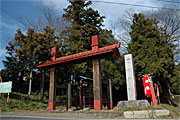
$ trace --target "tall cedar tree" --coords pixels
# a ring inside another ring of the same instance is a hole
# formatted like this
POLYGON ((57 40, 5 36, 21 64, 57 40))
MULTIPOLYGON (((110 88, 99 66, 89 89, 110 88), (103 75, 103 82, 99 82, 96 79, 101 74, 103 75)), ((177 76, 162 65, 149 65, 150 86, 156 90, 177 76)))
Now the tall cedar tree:
MULTIPOLYGON (((95 35, 99 35, 100 43, 100 47, 105 47, 105 46, 117 43, 117 42, 112 34, 112 31, 102 29, 104 16, 99 16, 101 15, 90 7, 88 7, 92 4, 89 0, 89 2, 78 0, 67 0, 71 3, 70 4, 65 10, 65 14, 63 15, 63 19, 64 18, 71 23, 65 32, 65 36, 64 39, 69 49, 67 55, 81 52, 89 50, 91 50, 91 36, 95 35)), ((124 78, 124 76, 119 70, 118 66, 122 63, 118 61, 117 58, 109 58, 107 59, 101 60, 101 66, 102 80, 108 79, 106 78, 108 77, 104 75, 107 74, 113 74, 112 80, 113 84, 116 88, 116 90, 120 90, 125 83, 122 79, 124 78)), ((90 77, 92 77, 92 63, 90 62, 86 62, 88 63, 84 63, 77 65, 75 65, 75 72, 78 74, 84 75, 90 77)))
MULTIPOLYGON (((67 28, 63 33, 65 37, 64 36, 65 45, 67 45, 68 50, 66 54, 67 55, 73 54, 81 52, 90 50, 91 48, 91 36, 94 35, 99 35, 99 33, 100 33, 103 20, 104 17, 100 16, 100 14, 96 11, 89 7, 89 6, 93 3, 84 1, 78 0, 68 0, 70 4, 65 10, 64 8, 65 14, 63 14, 63 17, 67 22, 68 20, 70 24, 67 28)), ((83 62, 85 63, 78 64, 74 66, 74 70, 75 70, 77 74, 86 75, 84 76, 92 77, 90 71, 92 71, 90 67, 92 63, 88 62, 87 63, 83 62), (87 72, 88 70, 89 72, 89 73, 87 72)))
POLYGON ((100 33, 104 16, 100 16, 100 14, 96 11, 89 7, 92 3, 79 0, 67 0, 71 3, 70 4, 65 10, 64 8, 65 14, 63 14, 63 18, 64 18, 72 24, 67 28, 66 32, 68 37, 67 41, 69 47, 70 45, 70 52, 71 54, 78 53, 84 51, 90 50, 91 48, 91 36, 94 35, 99 35, 99 33, 100 33))
POLYGON ((11 40, 6 47, 7 52, 5 52, 9 55, 5 57, 7 58, 5 59, 7 60, 3 61, 3 63, 6 69, 5 68, 4 73, 3 75, 3 70, 1 71, 1 75, 3 79, 4 83, 6 81, 11 81, 13 82, 12 91, 22 91, 26 90, 24 89, 25 87, 22 88, 23 82, 23 74, 22 74, 25 69, 23 65, 24 63, 23 61, 19 61, 15 56, 15 50, 14 52, 15 46, 11 40))
MULTIPOLYGON (((175 64, 173 59, 174 57, 173 51, 171 48, 162 36, 160 36, 160 33, 157 28, 155 24, 154 26, 150 20, 145 18, 143 14, 134 14, 133 19, 133 23, 131 26, 132 31, 130 33, 131 38, 131 42, 128 45, 128 53, 131 53, 133 56, 135 72, 136 79, 141 80, 138 82, 139 84, 137 87, 142 85, 143 84, 141 79, 143 74, 152 74, 154 78, 152 78, 154 83, 158 83, 160 86, 160 91, 161 101, 163 102, 167 102, 171 103, 170 95, 169 91, 171 80, 174 79, 175 75, 175 64)), ((137 94, 140 96, 144 93, 142 91, 142 94, 137 94)))
POLYGON ((16 34, 15 35, 15 40, 10 42, 6 49, 9 56, 7 56, 5 62, 4 60, 4 64, 6 68, 10 75, 15 75, 10 73, 15 72, 19 74, 20 72, 20 76, 28 76, 29 80, 29 87, 28 94, 30 97, 31 91, 31 83, 33 78, 32 76, 32 72, 36 67, 38 65, 40 61, 44 61, 45 60, 50 59, 50 49, 55 46, 61 49, 62 43, 58 36, 54 35, 54 29, 52 29, 48 26, 44 28, 44 32, 39 33, 35 33, 33 29, 28 29, 28 32, 25 34, 22 33, 20 29, 18 29, 16 34))

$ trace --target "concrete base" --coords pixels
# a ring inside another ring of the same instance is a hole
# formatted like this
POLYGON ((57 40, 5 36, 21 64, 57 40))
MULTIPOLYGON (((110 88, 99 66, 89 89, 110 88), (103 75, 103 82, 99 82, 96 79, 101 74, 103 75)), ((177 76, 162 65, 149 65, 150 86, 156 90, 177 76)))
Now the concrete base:
POLYGON ((134 111, 128 111, 124 112, 124 117, 127 118, 156 118, 160 116, 165 116, 169 115, 169 110, 164 109, 162 110, 157 110, 151 111, 153 110, 148 110, 134 111))
POLYGON ((128 101, 119 101, 116 107, 116 109, 120 110, 120 109, 124 108, 135 107, 140 107, 138 108, 146 107, 150 106, 150 105, 147 100, 132 100, 128 101))

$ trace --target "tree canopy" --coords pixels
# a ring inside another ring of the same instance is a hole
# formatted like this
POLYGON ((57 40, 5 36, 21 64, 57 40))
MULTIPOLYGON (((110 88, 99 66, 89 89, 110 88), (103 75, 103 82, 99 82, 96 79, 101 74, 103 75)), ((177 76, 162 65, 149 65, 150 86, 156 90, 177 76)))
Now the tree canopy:
MULTIPOLYGON (((9 75, 13 75, 14 71, 16 73, 15 75, 20 74, 20 76, 27 76, 30 80, 31 81, 32 79, 32 72, 36 67, 39 63, 40 61, 44 61, 45 60, 50 59, 50 51, 52 47, 57 46, 58 48, 62 48, 62 42, 59 38, 58 36, 54 35, 54 29, 52 29, 48 26, 44 28, 44 32, 42 33, 35 33, 33 29, 28 29, 28 32, 25 34, 22 33, 20 29, 18 29, 16 35, 15 33, 14 42, 10 41, 7 47, 6 47, 8 55, 10 56, 7 56, 5 61, 3 61, 9 75)), ((30 81, 30 85, 29 88, 31 88, 31 83, 30 81)), ((22 77, 20 78, 23 79, 22 77)), ((30 91, 29 94, 30 96, 30 91)))
POLYGON ((133 19, 133 23, 131 26, 132 31, 130 33, 131 38, 131 42, 128 45, 128 53, 132 53, 134 62, 135 73, 136 79, 137 77, 140 81, 141 79, 143 74, 152 74, 153 76, 153 81, 160 84, 161 88, 161 93, 162 101, 169 101, 170 100, 169 91, 171 80, 175 77, 177 77, 174 72, 176 71, 174 60, 174 56, 172 48, 170 47, 166 41, 163 36, 161 36, 159 31, 156 25, 152 23, 150 19, 146 18, 143 14, 134 14, 133 19))

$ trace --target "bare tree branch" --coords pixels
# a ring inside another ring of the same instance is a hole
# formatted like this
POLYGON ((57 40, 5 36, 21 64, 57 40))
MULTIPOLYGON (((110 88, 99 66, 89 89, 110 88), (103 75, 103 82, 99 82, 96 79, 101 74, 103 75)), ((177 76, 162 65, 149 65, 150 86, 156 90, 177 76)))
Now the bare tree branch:
POLYGON ((51 27, 56 29, 56 33, 59 34, 64 30, 67 24, 68 24, 66 20, 65 22, 59 12, 55 9, 55 5, 53 4, 52 4, 48 6, 38 6, 38 8, 41 14, 38 18, 39 19, 34 19, 27 17, 26 17, 19 15, 16 16, 17 20, 25 29, 32 28, 36 31, 41 32, 42 32, 44 27, 48 26, 52 26, 51 27))

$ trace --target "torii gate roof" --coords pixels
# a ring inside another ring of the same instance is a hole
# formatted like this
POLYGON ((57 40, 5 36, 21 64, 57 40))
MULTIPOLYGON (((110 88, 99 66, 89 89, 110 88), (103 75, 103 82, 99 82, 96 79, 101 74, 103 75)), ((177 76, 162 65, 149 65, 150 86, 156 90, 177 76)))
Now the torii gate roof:
MULTIPOLYGON (((54 57, 53 59, 49 60, 47 60, 43 62, 39 65, 36 67, 43 67, 50 66, 63 63, 70 62, 70 61, 75 62, 79 60, 85 59, 86 60, 88 58, 97 57, 102 55, 106 55, 109 54, 115 56, 119 56, 120 54, 118 48, 120 47, 120 43, 116 43, 118 44, 115 44, 101 48, 93 49, 88 51, 75 54, 71 55, 58 58, 54 57)), ((98 36, 94 36, 94 38, 93 36, 94 42, 92 40, 93 44, 92 42, 92 49, 93 47, 93 46, 97 46, 99 45, 98 36)))

